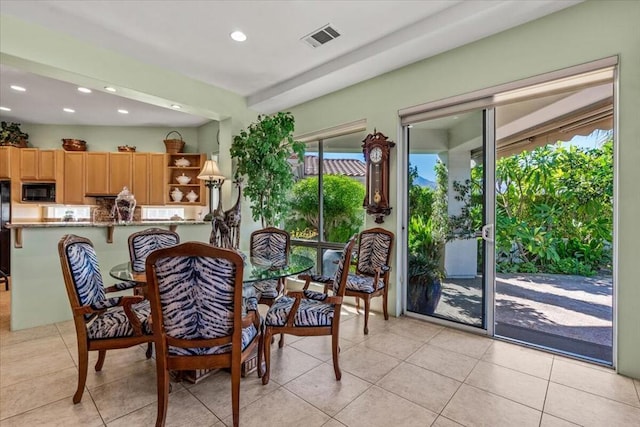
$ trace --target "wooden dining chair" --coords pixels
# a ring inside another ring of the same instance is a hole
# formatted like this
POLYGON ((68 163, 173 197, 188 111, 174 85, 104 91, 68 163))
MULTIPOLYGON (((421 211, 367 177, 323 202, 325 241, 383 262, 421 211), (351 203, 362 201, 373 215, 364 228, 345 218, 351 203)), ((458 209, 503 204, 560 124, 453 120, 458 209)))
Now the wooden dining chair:
POLYGON ((394 241, 394 233, 381 228, 373 228, 362 231, 359 235, 359 240, 357 251, 356 272, 349 274, 347 278, 345 296, 357 297, 357 308, 359 308, 359 299, 364 299, 365 311, 364 334, 368 334, 368 324, 371 298, 382 296, 383 313, 385 320, 389 320, 388 311, 388 290, 389 286, 390 258, 394 241))
MULTIPOLYGON (((92 242, 88 239, 74 235, 64 235, 58 243, 58 251, 65 285, 71 307, 77 337, 78 359, 78 384, 72 401, 77 404, 81 401, 87 377, 89 351, 98 351, 99 355, 95 367, 95 371, 101 371, 105 360, 107 350, 125 348, 148 342, 152 339, 149 320, 150 314, 149 302, 141 296, 121 296, 107 298, 106 293, 120 291, 136 284, 122 283, 107 288, 103 288, 103 281, 92 242)), ((147 358, 152 356, 147 352, 147 358)))
POLYGON ((152 251, 163 248, 174 246, 180 243, 180 236, 174 231, 157 228, 151 228, 133 233, 128 238, 128 243, 130 259, 133 272, 145 272, 145 262, 147 257, 152 251))
POLYGON ((223 368, 231 368, 231 396, 234 427, 239 424, 239 396, 241 372, 241 364, 258 351, 258 376, 262 375, 263 338, 261 331, 261 320, 255 297, 243 298, 243 259, 237 251, 215 247, 201 242, 188 242, 168 248, 156 250, 146 258, 146 272, 153 322, 153 337, 156 348, 157 386, 158 400, 156 426, 164 426, 168 404, 169 371, 223 368))
MULTIPOLYGON (((339 332, 341 307, 346 287, 347 274, 356 236, 354 235, 346 244, 341 257, 332 283, 333 295, 329 296, 326 292, 319 292, 307 289, 312 279, 310 275, 300 275, 306 279, 302 291, 291 291, 277 300, 269 309, 265 317, 264 347, 265 371, 262 380, 264 385, 268 384, 270 377, 270 368, 271 338, 273 334, 288 334, 300 336, 317 336, 328 335, 332 336, 332 351, 334 371, 336 380, 341 380, 341 372, 338 359, 339 351, 339 332)), ((280 340, 279 347, 283 347, 283 340, 280 340)))
MULTIPOLYGON (((259 263, 261 259, 275 268, 280 268, 285 266, 289 263, 290 240, 290 236, 287 231, 272 227, 268 227, 263 229, 252 232, 250 238, 250 256, 255 262, 259 263)), ((271 306, 284 290, 285 278, 257 281, 253 285, 255 289, 259 304, 264 304, 271 306)))

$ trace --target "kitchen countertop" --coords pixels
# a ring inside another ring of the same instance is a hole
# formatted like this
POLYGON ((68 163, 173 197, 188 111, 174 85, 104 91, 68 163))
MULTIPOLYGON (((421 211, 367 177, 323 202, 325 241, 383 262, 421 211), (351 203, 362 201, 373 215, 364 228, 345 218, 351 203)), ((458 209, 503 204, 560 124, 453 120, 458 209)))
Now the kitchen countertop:
POLYGON ((201 220, 150 220, 148 221, 133 221, 125 223, 111 222, 74 221, 51 221, 47 222, 37 221, 16 221, 6 224, 6 228, 41 228, 64 227, 100 227, 129 226, 150 226, 155 225, 159 226, 196 225, 201 225, 209 223, 201 220))

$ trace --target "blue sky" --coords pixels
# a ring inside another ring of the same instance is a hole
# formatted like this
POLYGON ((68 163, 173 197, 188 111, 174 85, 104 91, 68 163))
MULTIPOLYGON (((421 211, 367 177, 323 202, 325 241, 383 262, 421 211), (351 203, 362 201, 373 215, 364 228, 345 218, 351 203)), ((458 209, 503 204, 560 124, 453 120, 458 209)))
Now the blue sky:
MULTIPOLYGON (((410 162, 411 166, 417 166, 419 176, 435 182, 435 175, 434 168, 438 157, 434 154, 410 154, 410 162)), ((603 136, 606 134, 602 131, 597 131, 587 136, 577 135, 567 143, 583 148, 597 148, 603 141, 603 136)), ((355 159, 364 160, 362 152, 356 153, 329 153, 325 152, 324 157, 328 159, 355 159)), ((318 152, 307 152, 308 155, 318 155, 318 152)))

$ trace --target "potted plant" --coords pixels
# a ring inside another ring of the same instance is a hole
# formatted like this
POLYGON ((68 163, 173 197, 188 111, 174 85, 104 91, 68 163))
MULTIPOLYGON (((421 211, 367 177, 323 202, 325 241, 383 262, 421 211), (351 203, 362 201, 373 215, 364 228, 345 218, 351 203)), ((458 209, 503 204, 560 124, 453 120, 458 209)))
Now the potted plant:
POLYGON ((10 145, 21 148, 27 147, 28 134, 21 131, 20 127, 20 123, 13 123, 15 122, 8 123, 3 120, 0 124, 0 145, 10 145))
POLYGON ((442 253, 445 241, 433 227, 431 218, 425 221, 421 216, 410 218, 409 229, 409 236, 411 236, 409 243, 408 270, 408 310, 424 314, 433 314, 439 302, 441 294, 441 281, 444 277, 444 270, 442 266, 442 253))
POLYGON ((286 196, 296 180, 290 161, 295 156, 302 161, 304 157, 304 144, 294 140, 293 135, 295 120, 291 113, 280 112, 271 116, 259 115, 258 120, 234 137, 230 150, 231 157, 237 159, 237 167, 234 178, 246 176, 245 194, 251 201, 252 216, 255 221, 260 220, 263 227, 272 226, 277 226, 289 207, 286 196))

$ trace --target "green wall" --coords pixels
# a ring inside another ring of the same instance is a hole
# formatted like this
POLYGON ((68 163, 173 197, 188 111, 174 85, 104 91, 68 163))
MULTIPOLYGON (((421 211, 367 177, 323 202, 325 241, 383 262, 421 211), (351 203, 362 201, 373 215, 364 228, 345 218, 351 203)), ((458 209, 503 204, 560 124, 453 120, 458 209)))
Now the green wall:
MULTIPOLYGON (((619 121, 617 170, 620 175, 616 186, 618 198, 617 251, 618 265, 616 283, 618 356, 616 363, 620 373, 640 379, 640 287, 638 280, 637 254, 640 250, 640 228, 637 224, 640 212, 637 184, 640 180, 640 122, 638 118, 640 108, 640 1, 588 1, 532 22, 308 102, 290 109, 296 118, 296 132, 302 134, 365 118, 370 133, 376 128, 395 141, 401 141, 398 110, 404 108, 457 95, 615 55, 619 56, 619 94, 617 110, 619 121)), ((397 232, 397 207, 401 201, 397 193, 398 158, 407 154, 399 144, 392 158, 391 200, 397 200, 396 207, 384 226, 397 232)), ((398 286, 391 288, 390 308, 397 307, 398 286)))

